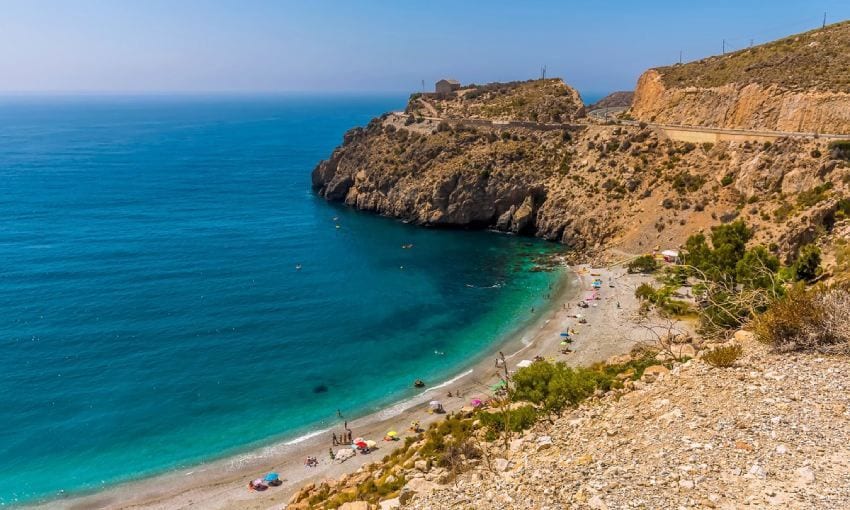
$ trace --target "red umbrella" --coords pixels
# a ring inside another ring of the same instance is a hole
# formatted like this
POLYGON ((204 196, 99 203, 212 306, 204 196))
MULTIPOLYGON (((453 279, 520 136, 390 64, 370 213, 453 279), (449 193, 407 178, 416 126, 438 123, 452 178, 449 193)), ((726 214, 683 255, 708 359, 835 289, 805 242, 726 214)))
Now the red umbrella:
POLYGON ((360 449, 367 448, 368 446, 365 442, 361 441, 360 441, 355 444, 357 448, 362 448, 360 449))

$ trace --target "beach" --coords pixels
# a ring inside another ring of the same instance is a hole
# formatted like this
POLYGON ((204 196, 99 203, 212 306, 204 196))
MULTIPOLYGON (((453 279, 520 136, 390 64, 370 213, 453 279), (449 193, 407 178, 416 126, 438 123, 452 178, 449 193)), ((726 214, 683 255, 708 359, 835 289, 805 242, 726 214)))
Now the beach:
MULTIPOLYGON (((301 437, 191 468, 119 485, 94 494, 52 501, 40 507, 75 509, 102 508, 116 509, 235 508, 269 509, 282 508, 293 493, 305 484, 325 479, 335 479, 364 465, 379 460, 412 433, 408 430, 412 421, 418 421, 424 428, 444 415, 429 413, 428 401, 439 400, 447 412, 458 411, 474 398, 487 398, 492 385, 500 380, 493 355, 464 369, 454 378, 426 389, 414 398, 403 401, 375 413, 347 422, 354 436, 378 441, 378 449, 367 455, 360 454, 342 463, 330 461, 329 451, 347 447, 331 447, 331 433, 343 434, 342 421, 334 430, 318 430, 301 437), (271 471, 279 473, 284 483, 261 493, 247 489, 248 482, 271 471), (381 439, 390 429, 398 431, 402 441, 386 442, 381 439), (317 457, 318 467, 306 467, 303 462, 309 456, 317 457)), ((509 368, 538 356, 579 366, 605 360, 612 356, 628 352, 637 342, 649 340, 648 332, 633 321, 639 305, 633 290, 649 277, 627 274, 624 267, 596 268, 580 265, 565 271, 561 282, 550 297, 550 304, 529 325, 495 348, 503 351, 509 368), (570 353, 562 354, 561 333, 571 329, 575 332, 570 353), (588 300, 588 308, 580 308, 577 303, 590 297, 594 291, 591 285, 595 278, 603 280, 596 300, 588 300), (577 316, 583 317, 587 324, 580 324, 577 316)))

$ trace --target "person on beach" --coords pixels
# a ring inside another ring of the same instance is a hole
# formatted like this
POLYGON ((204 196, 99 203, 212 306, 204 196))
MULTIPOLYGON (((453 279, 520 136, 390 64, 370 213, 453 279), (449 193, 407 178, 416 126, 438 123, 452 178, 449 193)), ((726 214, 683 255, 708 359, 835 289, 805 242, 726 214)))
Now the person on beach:
POLYGON ((332 444, 333 446, 337 446, 338 444, 338 440, 336 434, 334 433, 336 432, 332 433, 332 444))

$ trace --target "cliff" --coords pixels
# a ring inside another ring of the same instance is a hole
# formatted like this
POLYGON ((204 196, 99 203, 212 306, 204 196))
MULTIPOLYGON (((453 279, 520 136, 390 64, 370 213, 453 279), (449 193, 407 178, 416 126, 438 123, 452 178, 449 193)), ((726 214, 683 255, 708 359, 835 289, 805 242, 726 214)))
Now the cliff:
POLYGON ((611 108, 630 107, 634 97, 634 91, 617 91, 608 95, 596 102, 586 107, 587 111, 605 108, 611 108))
POLYGON ((751 48, 686 64, 647 70, 639 79, 631 111, 635 119, 654 123, 759 130, 850 134, 850 50, 850 22, 844 22, 751 48))
POLYGON ((505 127, 499 124, 470 126, 458 119, 448 122, 413 116, 387 114, 347 133, 343 144, 313 170, 313 187, 320 196, 361 209, 426 226, 456 228, 485 228, 536 236, 560 242, 582 251, 614 246, 631 253, 642 253, 657 246, 674 247, 695 231, 739 216, 757 228, 761 239, 787 257, 802 243, 812 240, 812 233, 830 229, 839 198, 847 196, 846 162, 823 141, 783 139, 773 144, 730 143, 697 145, 661 139, 650 127, 589 125, 578 131, 505 127))

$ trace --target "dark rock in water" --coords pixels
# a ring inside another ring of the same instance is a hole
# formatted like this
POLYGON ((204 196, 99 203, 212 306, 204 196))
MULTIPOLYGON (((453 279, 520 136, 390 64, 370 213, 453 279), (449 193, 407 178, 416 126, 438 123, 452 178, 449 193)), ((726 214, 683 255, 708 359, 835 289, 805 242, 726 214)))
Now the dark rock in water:
POLYGON ((315 386, 313 389, 313 393, 319 394, 321 393, 325 393, 328 391, 328 387, 323 384, 322 384, 315 386))

